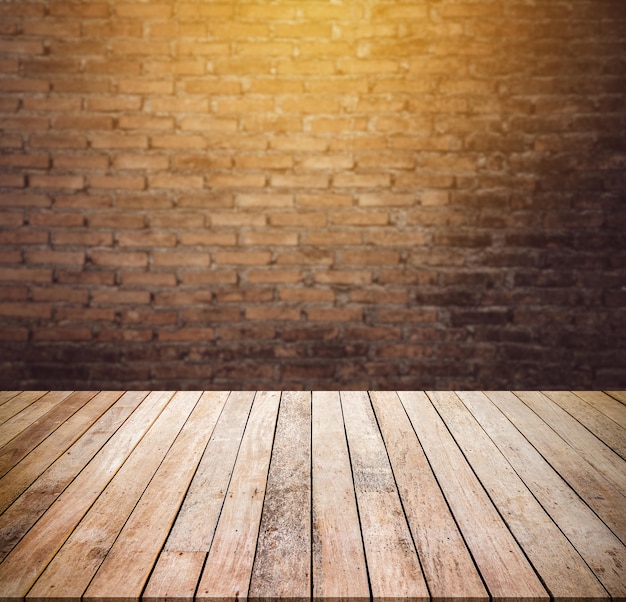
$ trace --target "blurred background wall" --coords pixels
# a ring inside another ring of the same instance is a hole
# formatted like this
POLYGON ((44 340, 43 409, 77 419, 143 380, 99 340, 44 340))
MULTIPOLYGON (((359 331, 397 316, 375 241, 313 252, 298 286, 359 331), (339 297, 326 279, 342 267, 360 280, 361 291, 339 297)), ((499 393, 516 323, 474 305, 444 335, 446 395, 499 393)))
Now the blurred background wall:
POLYGON ((5 388, 389 388, 626 388, 626 51, 626 15, 623 0, 78 0, 2 0, 0 6, 0 385, 5 388))

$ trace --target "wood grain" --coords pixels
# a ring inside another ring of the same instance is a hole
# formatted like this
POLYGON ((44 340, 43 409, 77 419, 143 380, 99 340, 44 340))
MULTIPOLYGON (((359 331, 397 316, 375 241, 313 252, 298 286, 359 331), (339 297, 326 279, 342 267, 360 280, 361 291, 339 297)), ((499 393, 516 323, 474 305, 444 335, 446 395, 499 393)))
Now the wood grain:
POLYGON ((461 530, 491 596, 496 599, 511 597, 547 600, 548 596, 521 549, 501 519, 497 511, 430 401, 429 397, 436 398, 444 393, 428 392, 428 396, 420 392, 399 392, 400 397, 431 466, 437 475, 443 492, 461 530))
POLYGON ((312 442, 313 568, 313 594, 316 599, 324 598, 364 602, 370 598, 366 564, 360 527, 339 393, 335 392, 312 392, 312 442))
POLYGON ((283 392, 281 399, 263 507, 262 517, 248 596, 250 600, 261 600, 273 597, 295 601, 309 599, 311 592, 311 392, 283 392))
POLYGON ((596 602, 626 599, 626 548, 621 533, 626 518, 624 430, 619 422, 624 403, 603 392, 354 391, 222 392, 36 392, 0 392, 0 410, 5 409, 5 467, 11 467, 0 480, 0 601, 129 602, 219 602, 224 600, 354 602, 405 600, 443 602, 596 602))
POLYGON ((260 392, 256 395, 225 499, 222 511, 199 585, 197 595, 201 598, 245 598, 248 593, 257 541, 280 396, 279 392, 260 392))
POLYGON ((621 575, 626 564, 626 549, 610 530, 529 442, 489 399, 496 394, 488 391, 487 396, 477 393, 473 395, 458 393, 462 400, 542 506, 577 550, 613 598, 626 596, 626 583, 621 575))
POLYGON ((415 547, 404 513, 382 438, 377 426, 368 395, 364 392, 341 392, 341 399, 357 501, 372 596, 374 600, 392 598, 428 599, 429 595, 415 547))

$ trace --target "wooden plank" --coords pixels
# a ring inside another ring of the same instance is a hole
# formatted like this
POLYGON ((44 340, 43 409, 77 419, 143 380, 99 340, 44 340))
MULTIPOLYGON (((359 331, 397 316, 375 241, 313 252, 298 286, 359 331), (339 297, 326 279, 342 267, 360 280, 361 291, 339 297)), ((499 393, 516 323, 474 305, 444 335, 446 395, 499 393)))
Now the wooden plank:
POLYGON ((569 484, 605 522, 622 542, 626 542, 626 498, 622 495, 579 454, 574 450, 516 396, 510 392, 488 392, 487 395, 569 484))
POLYGON ((31 404, 45 395, 49 391, 23 391, 9 400, 0 407, 0 425, 23 410, 31 404))
POLYGON ((144 592, 145 598, 188 598, 194 596, 215 531, 254 397, 254 391, 230 392, 218 422, 208 444, 173 527, 144 592))
POLYGON ((120 532, 141 496, 161 464, 165 455, 200 397, 198 392, 175 393, 175 395, 150 428, 62 546, 29 592, 28 598, 44 598, 62 595, 67 598, 80 598, 87 588, 120 532))
POLYGON ((524 554, 506 526, 428 398, 437 396, 436 392, 427 392, 429 397, 422 392, 398 392, 399 396, 459 527, 470 550, 491 596, 498 600, 509 598, 528 598, 538 600, 548 600, 548 596, 524 554))
POLYGON ((256 553, 248 595, 248 600, 262 600, 270 598, 288 599, 293 601, 310 599, 311 589, 311 392, 283 392, 281 398, 266 488, 256 553))
MULTIPOLYGON (((33 449, 43 441, 65 421, 95 396, 96 391, 76 391, 65 398, 18 435, 0 450, 0 477, 2 477, 33 449)), ((44 399, 36 401, 39 404, 44 399)))
MULTIPOLYGON (((570 415, 540 392, 519 391, 514 393, 563 439, 569 446, 580 454, 595 470, 606 478, 622 495, 626 495, 626 462, 592 433, 570 415)), ((624 432, 626 444, 626 429, 624 432)))
POLYGON ((22 391, 0 391, 0 405, 1 405, 18 395, 20 393, 22 393, 22 391))
POLYGON ((550 398, 553 402, 557 404, 593 433, 601 440, 623 458, 626 459, 626 430, 595 408, 581 399, 581 398, 569 391, 543 391, 543 394, 550 398))
POLYGON ((0 584, 4 597, 24 597, 27 592, 84 515, 170 400, 173 392, 151 392, 133 413, 92 459, 86 467, 58 497, 48 510, 11 551, 0 565, 0 584))
POLYGON ((542 506, 581 555, 613 598, 623 598, 626 594, 626 582, 623 578, 623 568, 626 564, 626 549, 610 530, 580 498, 517 429, 483 393, 468 394, 459 392, 461 399, 542 506))
POLYGON ((466 600, 488 600, 488 594, 439 487, 400 400, 395 392, 372 392, 370 396, 385 443, 395 478, 422 565, 431 597, 439 599, 453 598, 457 601, 466 600))
MULTIPOLYGON (((139 598, 179 509, 189 485, 227 398, 227 392, 207 392, 202 395, 196 406, 125 525, 85 593, 85 599, 116 598, 119 594, 119 584, 124 582, 124 596, 139 598)), ((198 392, 184 394, 190 398, 200 396, 198 392)))
POLYGON ((59 457, 105 412, 121 397, 122 392, 104 391, 99 393, 84 406, 66 421, 62 425, 31 452, 0 480, 0 514, 24 491, 59 457))
POLYGON ((604 392, 622 403, 626 405, 626 391, 606 391, 604 392))
POLYGON ((149 392, 126 392, 86 433, 59 458, 0 516, 0 562, 21 538, 82 470, 99 450, 146 396, 149 392))
POLYGON ((255 398, 219 520, 197 592, 198 598, 243 598, 247 596, 251 577, 274 434, 280 397, 279 392, 257 392, 255 398))
MULTIPOLYGON (((537 571, 552 597, 559 599, 573 598, 608 599, 608 594, 582 558, 545 511, 500 451, 456 395, 451 392, 439 392, 431 396, 432 401, 478 478, 514 536, 537 571)), ((472 396, 480 403, 481 394, 459 392, 459 396, 472 396)))
POLYGON ((349 600, 353 602, 365 602, 370 600, 367 569, 360 530, 358 513, 340 401, 339 392, 313 392, 312 399, 312 500, 313 522, 313 599, 349 600))
POLYGON ((572 392, 600 411, 622 427, 626 429, 626 405, 604 393, 600 391, 574 391, 572 392))
POLYGON ((340 394, 355 488, 372 597, 376 600, 390 598, 411 598, 415 600, 428 600, 429 595, 412 537, 405 517, 382 438, 377 426, 368 395, 364 392, 341 392, 340 394))
POLYGON ((69 391, 50 391, 44 395, 34 403, 31 404, 15 415, 0 425, 0 447, 4 446, 16 436, 68 397, 73 392, 69 391))

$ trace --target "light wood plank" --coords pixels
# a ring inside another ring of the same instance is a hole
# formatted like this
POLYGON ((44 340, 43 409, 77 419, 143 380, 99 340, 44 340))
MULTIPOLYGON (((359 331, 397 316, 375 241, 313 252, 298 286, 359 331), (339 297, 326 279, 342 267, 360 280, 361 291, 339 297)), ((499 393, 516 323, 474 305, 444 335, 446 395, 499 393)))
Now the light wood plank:
POLYGON ((243 438, 222 511, 199 585, 197 594, 198 598, 245 598, 248 594, 260 521, 280 396, 279 392, 257 392, 243 438))
MULTIPOLYGON (((35 420, 32 424, 22 431, 0 450, 0 478, 8 472, 34 448, 42 442, 66 420, 87 403, 97 392, 77 391, 65 396, 64 392, 60 395, 61 399, 57 400, 54 392, 50 393, 53 398, 52 407, 42 416, 35 420)), ((35 406, 45 402, 47 396, 36 402, 35 406)))
MULTIPOLYGON (((519 391, 514 393, 564 440, 568 445, 582 456, 598 473, 602 475, 621 493, 626 496, 626 462, 574 418, 540 392, 519 391)), ((626 431, 624 433, 626 440, 626 431)))
MULTIPOLYGON (((178 392, 172 399, 153 424, 56 554, 54 558, 43 572, 29 593, 28 598, 40 598, 54 597, 57 592, 63 591, 65 597, 80 598, 93 578, 105 557, 109 557, 111 548, 138 501, 159 467, 165 455, 200 397, 198 392, 184 393, 178 392)), ((124 580, 119 580, 124 583, 126 588, 129 584, 124 580)))
POLYGON ((482 486, 472 471, 429 399, 436 396, 437 392, 427 392, 428 396, 421 392, 398 392, 400 397, 430 464, 488 589, 493 599, 518 598, 527 598, 546 601, 549 597, 519 546, 503 522, 482 486))
POLYGON ((488 594, 439 487, 400 400, 396 392, 377 392, 371 391, 370 395, 377 419, 382 433, 403 504, 423 568, 431 597, 439 599, 453 598, 459 602, 466 600, 488 600, 488 594))
POLYGON ((605 393, 606 393, 622 403, 626 405, 626 391, 605 391, 605 393))
MULTIPOLYGON (((115 542, 85 593, 84 599, 116 598, 119 594, 119 584, 124 582, 124 595, 138 599, 144 587, 170 529, 226 400, 227 392, 208 392, 203 394, 182 429, 115 542)), ((198 397, 200 393, 177 393, 177 397, 184 395, 191 400, 198 397)))
POLYGON ((23 392, 21 391, 0 391, 0 405, 1 405, 13 398, 19 394, 23 392))
POLYGON ((600 391, 572 391, 574 393, 610 418, 622 427, 626 429, 626 405, 600 391))
POLYGON ((315 599, 348 600, 352 602, 367 602, 370 596, 365 558, 361 536, 353 481, 340 401, 339 392, 312 392, 312 447, 313 565, 313 595, 315 599))
POLYGON ((230 393, 186 496, 176 521, 145 589, 144 598, 186 598, 194 596, 215 531, 254 397, 254 392, 244 391, 230 393))
POLYGON ((71 482, 82 470, 103 445, 149 393, 145 392, 127 392, 75 443, 59 458, 0 516, 0 561, 4 558, 19 540, 37 520, 52 504, 71 482))
POLYGON ((3 588, 3 594, 8 597, 24 597, 27 592, 84 515, 170 400, 173 392, 151 392, 127 421, 116 432, 92 459, 86 467, 72 482, 55 501, 41 518, 16 545, 0 565, 0 582, 3 588))
MULTIPOLYGON (((608 599, 608 594, 576 550, 541 506, 509 463, 458 397, 453 392, 440 392, 431 396, 432 401, 468 461, 511 531, 534 567, 540 573, 543 582, 551 595, 558 599, 574 598, 597 599, 608 599)), ((459 392, 458 396, 472 396, 480 404, 481 394, 459 392)))
POLYGON ((377 426, 368 395, 364 392, 341 392, 340 394, 362 533, 372 596, 374 600, 390 598, 411 598, 415 600, 427 600, 429 595, 411 534, 407 524, 382 438, 377 426))
POLYGON ((248 596, 248 600, 261 600, 269 598, 277 598, 295 601, 309 600, 311 592, 311 392, 282 392, 266 488, 259 534, 248 596))
MULTIPOLYGON (((67 398, 73 392, 69 391, 50 391, 20 412, 9 419, 0 426, 0 447, 5 446, 8 442, 67 398)), ((4 450, 0 450, 1 455, 4 450)))
POLYGON ((181 602, 185 600, 193 600, 207 555, 205 551, 179 551, 163 550, 160 555, 141 599, 150 602, 162 602, 166 601, 181 602), (172 591, 176 591, 176 595, 171 595, 172 591), (162 595, 158 595, 159 592, 166 592, 162 595))
POLYGON ((543 393, 582 424, 593 433, 601 440, 623 458, 626 459, 626 430, 595 408, 573 393, 566 391, 543 391, 543 393))
POLYGON ((0 479, 0 514, 24 491, 60 456, 77 440, 81 437, 88 428, 121 397, 122 392, 104 391, 99 393, 84 406, 67 420, 53 433, 34 449, 8 473, 0 479))
POLYGON ((33 403, 45 395, 49 391, 23 391, 9 400, 0 407, 0 425, 33 403))
POLYGON ((579 454, 575 451, 542 420, 511 392, 487 392, 488 396, 569 484, 605 522, 622 542, 626 542, 626 498, 622 495, 579 454))
POLYGON ((612 532, 580 498, 517 429, 483 393, 470 394, 459 393, 464 405, 468 408, 539 502, 584 559, 613 598, 623 598, 626 594, 626 584, 622 575, 626 560, 626 549, 612 532))

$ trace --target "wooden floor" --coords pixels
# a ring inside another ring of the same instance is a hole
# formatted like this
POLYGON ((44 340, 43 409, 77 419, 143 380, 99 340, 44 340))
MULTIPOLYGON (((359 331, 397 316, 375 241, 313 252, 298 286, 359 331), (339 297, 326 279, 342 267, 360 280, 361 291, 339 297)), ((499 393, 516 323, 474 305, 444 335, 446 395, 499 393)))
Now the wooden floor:
POLYGON ((258 599, 263 598, 388 599, 626 599, 626 392, 48 392, 0 392, 0 599, 81 599, 258 599))

